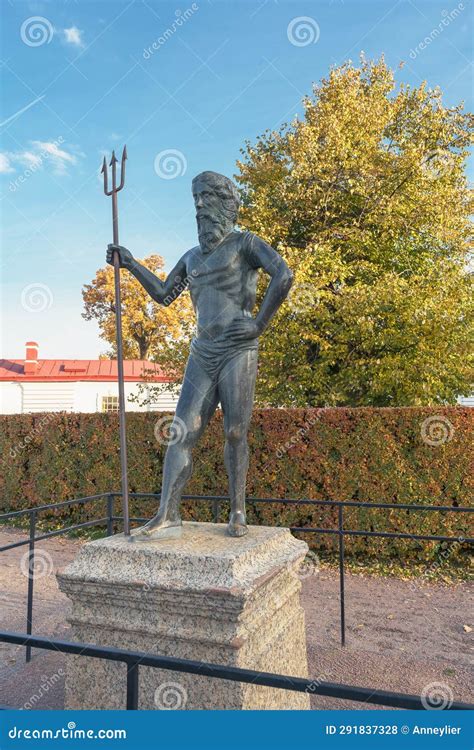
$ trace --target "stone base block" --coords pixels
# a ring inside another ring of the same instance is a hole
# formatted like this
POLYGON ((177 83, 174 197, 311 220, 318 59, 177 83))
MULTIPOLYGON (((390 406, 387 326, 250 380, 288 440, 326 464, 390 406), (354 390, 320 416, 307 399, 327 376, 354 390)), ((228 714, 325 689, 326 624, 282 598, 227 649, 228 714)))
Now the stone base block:
MULTIPOLYGON (((248 536, 236 539, 225 535, 225 524, 197 523, 185 523, 182 538, 131 543, 121 534, 85 544, 74 561, 58 575, 60 588, 72 601, 71 623, 73 640, 269 672, 307 677, 307 665, 304 614, 299 602, 300 583, 298 569, 307 551, 306 543, 295 539, 287 529, 250 526, 248 536)), ((299 693, 140 666, 140 709, 309 709, 309 695, 299 693)), ((68 657, 66 688, 66 709, 121 709, 125 707, 126 665, 83 656, 68 657)))

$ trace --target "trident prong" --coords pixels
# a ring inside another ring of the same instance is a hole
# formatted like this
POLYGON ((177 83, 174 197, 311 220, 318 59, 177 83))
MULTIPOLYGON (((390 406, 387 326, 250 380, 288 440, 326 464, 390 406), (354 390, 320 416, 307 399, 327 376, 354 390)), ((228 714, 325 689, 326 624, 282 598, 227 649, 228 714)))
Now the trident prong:
POLYGON ((116 187, 116 166, 118 162, 114 150, 112 151, 112 155, 109 164, 112 168, 112 189, 108 191, 108 173, 106 157, 104 155, 101 172, 104 176, 104 191, 105 195, 110 196, 120 191, 124 187, 125 173, 125 163, 127 156, 126 144, 123 149, 121 160, 121 178, 120 185, 116 187))
MULTIPOLYGON (((119 397, 120 456, 121 464, 121 479, 124 532, 125 536, 130 536, 128 486, 127 453, 126 436, 123 355, 122 325, 121 320, 122 311, 121 306, 120 273, 120 258, 117 250, 113 254, 115 301, 117 356, 118 389, 119 397)), ((112 197, 113 239, 113 245, 119 245, 117 193, 123 188, 125 177, 125 161, 127 157, 126 147, 124 145, 121 162, 121 179, 120 184, 117 188, 116 171, 118 161, 113 150, 109 165, 112 169, 112 188, 108 191, 108 169, 105 155, 103 161, 101 171, 104 176, 104 194, 112 197)))
POLYGON ((104 191, 105 195, 110 196, 111 194, 108 190, 108 182, 107 165, 105 156, 104 155, 101 172, 104 176, 104 191))
POLYGON ((119 186, 116 191, 120 191, 123 187, 124 185, 125 175, 125 162, 127 158, 127 154, 126 145, 124 145, 121 162, 121 181, 119 186))

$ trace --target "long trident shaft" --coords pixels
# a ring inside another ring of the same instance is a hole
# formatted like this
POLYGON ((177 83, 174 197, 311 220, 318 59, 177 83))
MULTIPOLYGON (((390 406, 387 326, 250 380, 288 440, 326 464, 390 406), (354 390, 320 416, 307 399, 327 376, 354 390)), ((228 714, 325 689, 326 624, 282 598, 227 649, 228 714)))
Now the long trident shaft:
MULTIPOLYGON (((121 473, 122 506, 124 527, 125 536, 130 536, 127 453, 126 434, 125 400, 124 385, 123 350, 120 275, 120 260, 118 252, 113 253, 116 330, 117 363, 118 371, 119 415, 120 449, 121 473)), ((125 173, 125 162, 127 158, 126 146, 124 146, 121 162, 121 179, 119 187, 116 182, 117 160, 113 150, 110 165, 112 169, 112 189, 108 191, 108 179, 106 158, 103 159, 102 172, 104 176, 104 193, 112 198, 113 241, 114 245, 119 245, 117 193, 124 187, 125 173)))

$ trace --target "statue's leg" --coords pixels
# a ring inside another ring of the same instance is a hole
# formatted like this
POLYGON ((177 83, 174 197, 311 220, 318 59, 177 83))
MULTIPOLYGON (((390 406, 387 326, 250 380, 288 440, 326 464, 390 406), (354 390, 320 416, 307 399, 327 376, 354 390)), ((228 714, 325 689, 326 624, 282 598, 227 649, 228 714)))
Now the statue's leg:
POLYGON ((164 458, 161 499, 158 512, 147 524, 134 532, 133 536, 136 540, 141 537, 156 538, 178 534, 182 525, 179 508, 184 487, 192 472, 192 450, 209 421, 216 408, 218 401, 217 386, 191 355, 187 366, 173 424, 170 429, 170 441, 164 458))
POLYGON ((258 352, 254 350, 242 352, 231 359, 221 371, 218 382, 218 389, 224 415, 225 446, 224 458, 229 480, 229 488, 231 504, 231 510, 228 527, 228 533, 232 536, 242 536, 247 533, 245 503, 246 479, 249 461, 247 435, 252 412, 257 365, 258 352))

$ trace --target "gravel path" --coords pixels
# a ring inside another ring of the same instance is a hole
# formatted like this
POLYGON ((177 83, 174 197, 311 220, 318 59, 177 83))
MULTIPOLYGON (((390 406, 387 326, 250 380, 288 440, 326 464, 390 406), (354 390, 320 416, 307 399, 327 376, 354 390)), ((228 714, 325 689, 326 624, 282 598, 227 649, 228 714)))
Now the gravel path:
MULTIPOLYGON (((464 626, 472 626, 468 605, 472 598, 472 587, 466 583, 450 586, 350 574, 346 574, 346 648, 341 648, 339 641, 339 581, 337 572, 325 569, 303 579, 302 603, 306 613, 307 642, 310 676, 316 679, 420 695, 430 683, 442 683, 456 700, 474 702, 471 689, 474 645, 471 632, 466 632, 464 626)), ((64 656, 58 653, 34 650, 31 664, 25 665, 23 648, 0 643, 0 704, 21 708, 63 708, 64 656)), ((54 572, 74 558, 82 542, 58 538, 37 544, 37 559, 41 567, 36 580, 33 632, 68 639, 67 614, 69 607, 67 598, 58 591, 54 572)), ((27 546, 0 553, 0 627, 5 630, 25 631, 27 579, 23 571, 27 569, 27 546)), ((378 708, 371 705, 314 696, 312 700, 313 708, 378 708)), ((0 546, 26 537, 20 531, 1 528, 0 546)))

